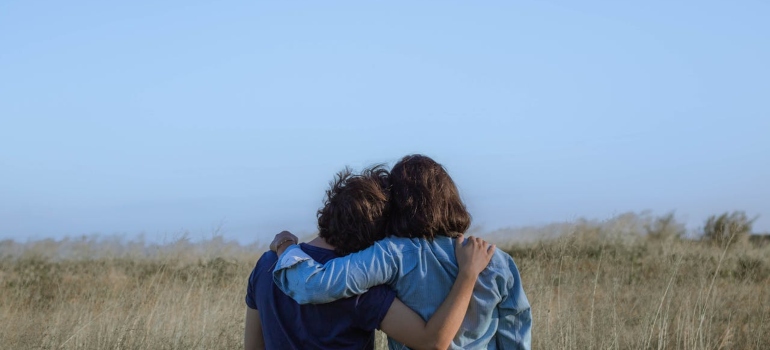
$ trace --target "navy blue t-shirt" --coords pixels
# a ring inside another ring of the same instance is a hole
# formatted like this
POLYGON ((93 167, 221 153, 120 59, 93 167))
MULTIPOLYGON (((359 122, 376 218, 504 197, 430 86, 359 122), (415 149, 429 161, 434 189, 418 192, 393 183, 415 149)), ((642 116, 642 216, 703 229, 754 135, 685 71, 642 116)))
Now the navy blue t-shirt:
MULTIPOLYGON (((265 343, 267 349, 295 349, 299 350, 310 349, 374 349, 374 330, 378 328, 395 298, 397 293, 387 286, 378 286, 361 295, 324 304, 316 304, 300 305, 277 288, 273 281, 272 271, 277 261, 277 255, 269 250, 260 258, 251 274, 245 299, 248 307, 259 310, 265 343)), ((334 251, 302 243, 299 247, 317 262, 322 263, 337 257, 334 251)))

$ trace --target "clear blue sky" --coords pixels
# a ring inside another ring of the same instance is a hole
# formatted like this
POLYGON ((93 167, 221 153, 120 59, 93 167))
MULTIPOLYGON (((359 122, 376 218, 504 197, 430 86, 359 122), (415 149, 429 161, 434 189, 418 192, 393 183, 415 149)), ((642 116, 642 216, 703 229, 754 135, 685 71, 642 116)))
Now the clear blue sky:
POLYGON ((458 184, 477 224, 487 230, 586 217, 603 219, 626 211, 652 210, 658 214, 673 210, 695 230, 709 214, 738 210, 761 216, 755 228, 770 231, 770 5, 767 1, 431 1, 33 1, 7 0, 0 2, 0 238, 59 237, 94 233, 161 236, 187 230, 203 237, 221 223, 225 236, 245 241, 261 240, 282 229, 311 233, 315 228, 315 212, 334 173, 348 164, 356 168, 378 162, 393 162, 407 153, 425 153, 445 165, 458 184))

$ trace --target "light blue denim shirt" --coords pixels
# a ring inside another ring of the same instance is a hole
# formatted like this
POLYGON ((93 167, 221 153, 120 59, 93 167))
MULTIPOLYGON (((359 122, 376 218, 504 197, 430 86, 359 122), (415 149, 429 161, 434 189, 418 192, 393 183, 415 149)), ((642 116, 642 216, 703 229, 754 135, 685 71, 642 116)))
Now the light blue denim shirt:
MULTIPOLYGON (((362 251, 331 260, 324 264, 317 263, 296 246, 292 246, 281 255, 274 271, 274 281, 281 290, 301 304, 324 303, 364 293, 373 286, 387 284, 396 291, 399 299, 426 320, 430 318, 447 296, 458 274, 458 267, 452 238, 441 236, 432 240, 389 237, 362 251)), ((504 252, 497 250, 488 266, 478 277, 467 313, 450 349, 531 349, 531 314, 530 305, 523 289, 519 272, 512 258, 504 252)), ((389 349, 409 349, 404 345, 389 338, 389 349)))

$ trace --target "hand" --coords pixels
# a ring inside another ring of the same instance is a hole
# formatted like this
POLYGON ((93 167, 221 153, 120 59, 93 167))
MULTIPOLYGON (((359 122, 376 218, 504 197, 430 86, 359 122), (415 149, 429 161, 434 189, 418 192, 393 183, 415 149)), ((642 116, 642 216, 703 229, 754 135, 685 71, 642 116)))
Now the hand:
POLYGON ((470 236, 464 244, 463 243, 464 238, 461 234, 456 240, 455 245, 455 252, 460 272, 476 276, 482 271, 484 270, 490 261, 496 248, 495 245, 491 245, 482 239, 477 237, 470 236))
POLYGON ((298 241, 298 239, 295 235, 288 231, 282 231, 276 235, 274 239, 270 245, 270 250, 277 252, 279 248, 284 247, 288 241, 295 245, 298 241))

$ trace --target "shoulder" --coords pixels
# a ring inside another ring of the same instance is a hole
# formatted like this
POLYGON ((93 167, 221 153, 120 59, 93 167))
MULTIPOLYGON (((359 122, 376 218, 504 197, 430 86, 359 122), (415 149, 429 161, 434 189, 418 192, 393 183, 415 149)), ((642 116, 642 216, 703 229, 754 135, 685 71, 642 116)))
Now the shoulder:
POLYGON ((508 268, 513 262, 513 258, 509 254, 502 250, 498 248, 496 249, 490 262, 490 266, 495 266, 503 268, 508 268))
POLYGON ((266 272, 270 272, 275 265, 278 260, 278 257, 276 253, 269 250, 262 254, 262 255, 257 262, 253 270, 252 274, 252 278, 255 278, 258 274, 266 272))
POLYGON ((262 255, 257 262, 250 275, 249 280, 249 289, 257 288, 257 284, 262 284, 268 281, 272 282, 272 271, 276 264, 278 259, 278 257, 275 252, 270 251, 266 251, 262 255))
POLYGON ((272 283, 272 277, 270 273, 277 260, 277 255, 271 251, 266 251, 257 262, 250 275, 248 280, 247 291, 245 300, 248 307, 252 309, 258 309, 258 300, 257 295, 261 295, 261 293, 257 293, 257 290, 264 290, 266 283, 272 283))
POLYGON ((276 253, 272 251, 268 250, 261 256, 257 263, 257 266, 268 264, 272 264, 278 260, 278 257, 276 253))
POLYGON ((506 280, 511 280, 515 279, 514 272, 518 273, 517 272, 517 268, 512 257, 507 253, 497 248, 485 271, 492 274, 499 275, 506 280))

